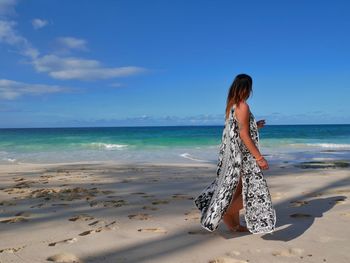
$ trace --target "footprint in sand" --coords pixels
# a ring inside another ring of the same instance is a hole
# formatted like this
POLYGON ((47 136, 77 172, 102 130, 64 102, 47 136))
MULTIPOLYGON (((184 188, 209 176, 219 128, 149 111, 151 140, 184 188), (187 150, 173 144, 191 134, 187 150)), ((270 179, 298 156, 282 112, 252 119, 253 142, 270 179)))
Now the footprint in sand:
POLYGON ((15 217, 8 219, 7 219, 0 221, 0 223, 12 223, 27 222, 28 220, 28 219, 24 217, 20 216, 19 217, 15 217))
POLYGON ((291 203, 290 207, 300 207, 305 205, 308 204, 308 201, 300 200, 297 200, 289 202, 291 203))
POLYGON ((129 179, 128 179, 124 179, 119 182, 121 183, 128 183, 134 181, 129 179))
POLYGON ((74 221, 72 222, 79 221, 89 221, 94 219, 95 218, 87 214, 81 214, 79 215, 74 216, 71 218, 69 218, 69 221, 74 221))
POLYGON ((149 210, 154 211, 159 209, 157 207, 149 206, 144 206, 141 208, 145 210, 149 210))
POLYGON ((116 224, 116 221, 114 221, 110 223, 105 225, 106 226, 95 228, 97 229, 88 230, 83 232, 78 235, 81 236, 85 236, 91 234, 98 233, 102 231, 111 230, 115 230, 116 228, 117 227, 112 226, 116 224))
POLYGON ((149 194, 144 194, 146 195, 142 195, 141 197, 146 198, 152 198, 156 196, 149 194))
POLYGON ((236 259, 232 258, 228 258, 226 257, 224 258, 220 258, 211 260, 207 263, 249 263, 249 261, 236 259))
POLYGON ((17 212, 19 213, 15 214, 15 216, 30 217, 32 214, 31 213, 26 211, 21 211, 23 212, 17 212))
POLYGON ((206 231, 202 230, 197 230, 193 231, 188 231, 188 234, 193 235, 205 235, 212 234, 214 233, 209 233, 211 232, 204 230, 206 231))
POLYGON ((45 175, 41 175, 40 178, 48 179, 54 177, 55 177, 55 175, 43 174, 45 175))
POLYGON ((143 197, 144 198, 149 198, 154 197, 154 195, 145 193, 146 192, 134 192, 130 194, 135 195, 139 195, 143 197))
MULTIPOLYGON (((2 190, 5 192, 11 195, 14 194, 24 194, 28 192, 30 190, 28 189, 21 189, 25 187, 18 187, 20 188, 15 187, 13 188, 9 188, 2 190)), ((31 187, 29 186, 27 187, 25 188, 27 188, 31 187)))
POLYGON ((185 212, 184 215, 188 216, 184 219, 187 221, 188 220, 196 220, 200 219, 200 215, 199 211, 193 210, 194 211, 185 212))
POLYGON ((176 194, 172 195, 172 198, 180 200, 191 200, 195 199, 191 196, 186 194, 176 194))
POLYGON ((71 238, 67 239, 55 242, 49 243, 48 246, 55 246, 61 244, 71 244, 77 242, 77 238, 71 238))
POLYGON ((15 253, 24 248, 26 246, 21 246, 23 247, 12 248, 0 249, 0 253, 15 253))
POLYGON ((12 179, 16 182, 20 182, 25 180, 25 179, 21 177, 19 178, 14 178, 12 179))
POLYGON ((170 202, 168 200, 164 200, 158 199, 151 202, 153 203, 151 204, 156 205, 163 204, 167 204, 170 202))
POLYGON ((96 225, 100 223, 103 223, 101 224, 105 223, 105 222, 101 220, 102 221, 98 220, 95 220, 97 221, 94 221, 88 224, 90 226, 96 225))
POLYGON ((29 208, 40 208, 45 205, 43 204, 45 203, 39 203, 41 204, 34 205, 29 208))
POLYGON ((86 188, 77 187, 73 188, 66 188, 60 189, 54 188, 38 189, 31 191, 29 195, 26 197, 31 198, 42 198, 45 200, 54 200, 69 201, 80 200, 84 199, 88 200, 95 197, 96 196, 102 192, 97 189, 98 188, 92 188, 88 189, 86 188))
POLYGON ((131 219, 143 220, 147 220, 152 217, 148 214, 144 213, 140 213, 138 214, 134 214, 128 215, 128 218, 131 219))
POLYGON ((109 200, 93 201, 89 203, 91 207, 104 207, 109 208, 116 207, 120 207, 126 204, 127 202, 125 200, 121 199, 119 200, 109 200))
POLYGON ((146 193, 144 192, 134 192, 130 194, 134 195, 146 195, 146 193))
POLYGON ((107 195, 115 193, 113 192, 115 191, 108 190, 105 190, 101 191, 101 193, 107 195))
POLYGON ((142 228, 137 230, 140 232, 149 232, 158 233, 162 233, 164 234, 168 232, 165 229, 161 228, 142 228))
POLYGON ((149 182, 158 182, 160 180, 158 179, 153 179, 149 180, 149 182))
POLYGON ((59 254, 58 254, 51 256, 47 258, 48 261, 64 263, 79 263, 81 262, 80 259, 73 254, 67 253, 61 253, 59 254))
POLYGON ((312 217, 312 215, 303 213, 293 213, 295 214, 291 214, 290 217, 297 218, 308 218, 312 217))
POLYGON ((15 206, 17 203, 13 201, 2 201, 1 203, 0 201, 0 206, 15 206))
POLYGON ((304 250, 300 248, 287 248, 289 249, 285 249, 278 251, 276 251, 272 252, 272 255, 275 256, 292 257, 298 256, 302 256, 304 250))
POLYGON ((34 184, 37 182, 33 181, 24 181, 20 182, 16 184, 15 185, 13 188, 21 189, 24 188, 30 188, 32 184, 34 184))
POLYGON ((79 236, 84 236, 95 233, 101 232, 103 230, 102 227, 99 228, 91 230, 85 231, 79 234, 79 236))

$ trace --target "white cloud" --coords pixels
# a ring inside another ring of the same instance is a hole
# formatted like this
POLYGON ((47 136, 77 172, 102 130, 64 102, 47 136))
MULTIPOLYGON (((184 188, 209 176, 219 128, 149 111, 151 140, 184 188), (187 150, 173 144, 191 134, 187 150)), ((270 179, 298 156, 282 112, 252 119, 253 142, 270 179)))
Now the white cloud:
POLYGON ((105 79, 128 76, 138 74, 147 71, 143 68, 130 66, 124 67, 118 67, 112 68, 104 67, 100 62, 96 60, 92 60, 84 59, 73 57, 68 57, 62 58, 55 55, 46 55, 39 58, 33 59, 33 64, 38 72, 46 72, 52 77, 56 79, 66 80, 71 79, 88 80, 105 79))
POLYGON ((189 116, 171 116, 167 115, 163 116, 154 116, 147 114, 133 117, 117 118, 109 117, 98 119, 91 117, 78 119, 68 119, 64 120, 60 123, 55 122, 54 126, 74 126, 78 127, 97 126, 105 127, 118 126, 156 126, 197 125, 220 125, 220 126, 224 124, 225 116, 222 114, 199 115, 189 116))
POLYGON ((33 19, 32 21, 32 25, 34 29, 39 29, 45 27, 48 23, 48 21, 43 19, 35 18, 37 19, 33 19))
POLYGON ((24 39, 17 34, 13 28, 16 24, 16 22, 12 21, 10 21, 0 20, 0 41, 8 44, 13 45, 23 42, 24 42, 24 39))
MULTIPOLYGON (((61 57, 51 54, 49 55, 39 56, 39 51, 31 46, 29 41, 18 33, 14 28, 17 22, 11 21, 0 20, 0 42, 5 43, 18 48, 20 54, 31 59, 31 63, 38 72, 43 72, 47 73, 52 77, 56 79, 66 80, 68 79, 89 80, 104 79, 127 76, 138 74, 145 71, 145 69, 140 67, 126 66, 128 67, 104 67, 99 61, 72 57, 61 57)), ((75 38, 71 38, 65 41, 66 44, 70 43, 71 47, 80 48, 84 47, 85 42, 80 39, 76 39, 72 41, 75 38)))
POLYGON ((0 21, 0 43, 5 43, 18 48, 20 54, 24 56, 29 57, 33 59, 39 56, 39 52, 37 49, 33 48, 27 39, 20 35, 14 28, 14 27, 17 23, 13 21, 1 20, 0 21))
POLYGON ((58 39, 57 37, 57 42, 61 47, 61 48, 69 50, 78 50, 87 51, 88 49, 86 45, 87 45, 87 41, 86 40, 72 37, 59 37, 58 39))
POLYGON ((15 0, 0 0, 0 16, 6 16, 16 14, 15 10, 14 8, 17 3, 17 1, 15 0))
POLYGON ((31 84, 5 79, 0 79, 0 98, 8 100, 16 99, 17 98, 24 95, 38 95, 52 93, 57 93, 62 92, 70 90, 69 89, 65 87, 55 85, 35 84, 31 84))
MULTIPOLYGON (((46 73, 53 78, 63 80, 68 80, 72 79, 81 80, 91 80, 106 79, 129 76, 139 74, 145 72, 145 68, 133 66, 115 67, 108 67, 104 66, 97 60, 63 56, 63 57, 52 54, 44 55, 40 55, 40 52, 35 48, 34 48, 28 40, 15 30, 16 22, 7 20, 0 20, 0 43, 4 43, 14 47, 17 49, 19 54, 30 59, 30 62, 38 72, 42 72, 46 73)), ((62 37, 57 39, 66 50, 87 50, 86 44, 87 44, 86 40, 72 37, 62 37)), ((1 12, 9 12, 15 5, 16 1, 4 0, 0 0, 0 6, 1 12)))

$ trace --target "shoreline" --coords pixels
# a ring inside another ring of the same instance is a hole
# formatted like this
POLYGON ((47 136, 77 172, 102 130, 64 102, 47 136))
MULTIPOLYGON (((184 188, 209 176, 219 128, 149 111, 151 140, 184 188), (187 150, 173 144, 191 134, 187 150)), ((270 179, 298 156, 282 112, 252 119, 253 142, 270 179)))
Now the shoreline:
MULTIPOLYGON (((160 166, 201 166, 216 167, 217 163, 217 160, 197 160, 184 158, 183 162, 176 161, 172 162, 168 161, 133 161, 103 160, 89 161, 91 160, 85 160, 65 162, 17 162, 0 163, 0 167, 31 166, 50 166, 73 165, 87 165, 91 164, 98 165, 107 165, 136 166, 151 166, 155 165, 160 166)), ((332 155, 329 157, 323 157, 315 156, 311 158, 301 158, 297 156, 293 156, 293 158, 276 158, 277 155, 274 155, 270 153, 263 153, 262 155, 266 158, 268 162, 274 165, 298 165, 302 163, 323 162, 341 162, 350 163, 350 156, 340 157, 332 155)), ((332 150, 331 154, 335 153, 332 150)), ((319 152, 320 154, 325 153, 323 152, 319 152)))

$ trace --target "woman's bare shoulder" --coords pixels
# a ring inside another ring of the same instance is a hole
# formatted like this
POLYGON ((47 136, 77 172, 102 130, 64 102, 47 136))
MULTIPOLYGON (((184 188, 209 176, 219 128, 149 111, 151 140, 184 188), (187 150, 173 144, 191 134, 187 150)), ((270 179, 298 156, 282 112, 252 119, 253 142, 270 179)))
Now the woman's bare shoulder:
POLYGON ((237 111, 242 113, 246 113, 250 111, 249 106, 246 101, 241 101, 238 105, 237 103, 237 108, 236 106, 237 111))

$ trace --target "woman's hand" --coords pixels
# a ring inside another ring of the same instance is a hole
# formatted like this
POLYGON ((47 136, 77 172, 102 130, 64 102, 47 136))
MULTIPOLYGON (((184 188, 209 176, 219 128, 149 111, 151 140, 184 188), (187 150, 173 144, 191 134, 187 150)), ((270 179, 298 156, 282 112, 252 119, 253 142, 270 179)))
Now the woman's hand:
POLYGON ((269 168, 269 167, 268 163, 264 157, 259 158, 261 159, 257 159, 257 163, 260 168, 264 170, 270 169, 269 168))
POLYGON ((255 123, 257 123, 257 127, 259 128, 263 128, 265 124, 265 120, 260 120, 255 123))

